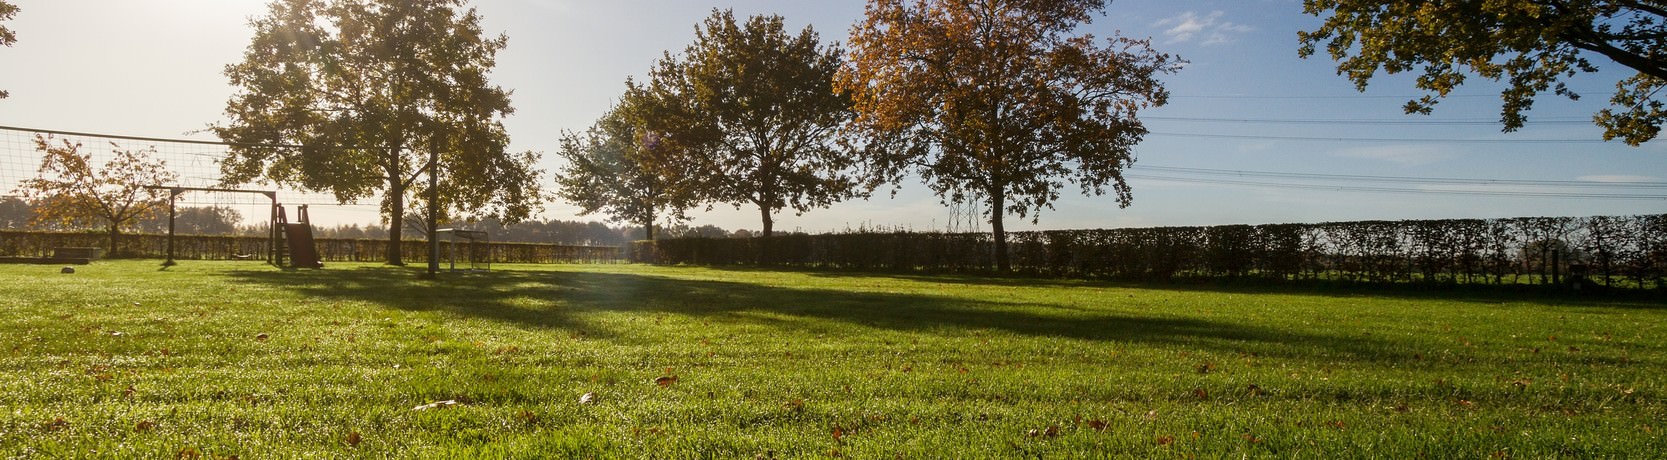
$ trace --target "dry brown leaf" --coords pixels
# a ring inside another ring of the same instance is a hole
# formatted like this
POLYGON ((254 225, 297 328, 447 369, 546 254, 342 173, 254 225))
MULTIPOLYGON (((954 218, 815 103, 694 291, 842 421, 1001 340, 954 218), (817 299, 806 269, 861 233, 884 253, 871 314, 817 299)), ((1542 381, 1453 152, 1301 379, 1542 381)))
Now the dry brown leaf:
POLYGON ((136 423, 135 427, 135 431, 142 432, 149 431, 155 427, 155 423, 149 420, 143 420, 136 423))
POLYGON ((266 333, 260 333, 255 336, 256 341, 261 341, 263 342, 269 339, 269 335, 266 333))
POLYGON ((351 447, 357 447, 362 441, 362 437, 360 433, 356 431, 352 431, 345 437, 345 442, 351 447))
POLYGON ((668 387, 678 381, 678 377, 675 375, 657 377, 654 381, 655 384, 662 387, 668 387))
POLYGON ((1167 446, 1173 444, 1176 439, 1172 436, 1168 435, 1164 435, 1156 438, 1156 443, 1161 446, 1167 446))

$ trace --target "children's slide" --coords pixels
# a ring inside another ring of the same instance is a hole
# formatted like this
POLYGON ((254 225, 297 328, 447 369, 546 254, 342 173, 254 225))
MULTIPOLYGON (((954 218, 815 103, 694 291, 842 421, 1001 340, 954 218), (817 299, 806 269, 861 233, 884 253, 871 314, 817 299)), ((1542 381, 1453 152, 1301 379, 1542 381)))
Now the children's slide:
POLYGON ((291 259, 291 266, 298 268, 322 268, 324 264, 320 262, 310 225, 309 223, 286 223, 284 228, 291 259))

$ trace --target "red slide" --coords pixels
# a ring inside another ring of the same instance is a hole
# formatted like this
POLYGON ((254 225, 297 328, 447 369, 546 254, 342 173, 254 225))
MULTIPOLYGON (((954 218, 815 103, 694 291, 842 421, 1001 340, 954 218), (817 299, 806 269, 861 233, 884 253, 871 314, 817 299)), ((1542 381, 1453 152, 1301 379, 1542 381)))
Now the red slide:
POLYGON ((297 268, 322 268, 324 264, 320 262, 309 223, 290 223, 285 225, 285 234, 289 248, 291 260, 291 266, 297 268))

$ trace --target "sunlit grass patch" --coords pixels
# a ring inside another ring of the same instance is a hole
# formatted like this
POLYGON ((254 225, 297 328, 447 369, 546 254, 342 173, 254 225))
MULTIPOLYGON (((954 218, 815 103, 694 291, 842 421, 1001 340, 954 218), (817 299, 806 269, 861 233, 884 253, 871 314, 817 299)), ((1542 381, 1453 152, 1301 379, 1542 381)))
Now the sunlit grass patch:
POLYGON ((356 456, 853 457, 1177 456, 1456 457, 1638 456, 1667 451, 1663 436, 1667 308, 1651 302, 1507 295, 1321 292, 1112 285, 1080 282, 606 265, 509 266, 422 282, 414 269, 336 264, 325 270, 284 271, 252 263, 192 262, 164 271, 147 261, 109 261, 64 276, 48 266, 0 266, 0 449, 4 455, 174 457, 356 456))

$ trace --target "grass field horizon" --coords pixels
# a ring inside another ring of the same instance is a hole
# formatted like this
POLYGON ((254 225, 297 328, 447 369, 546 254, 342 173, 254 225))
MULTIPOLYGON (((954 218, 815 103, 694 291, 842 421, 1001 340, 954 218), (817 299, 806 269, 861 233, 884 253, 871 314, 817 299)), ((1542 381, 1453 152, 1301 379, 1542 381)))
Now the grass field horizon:
POLYGON ((0 345, 0 456, 156 458, 375 457, 803 457, 902 458, 1125 457, 1649 457, 1665 452, 1667 303, 1646 299, 1543 298, 1531 294, 1117 284, 1077 281, 625 265, 494 265, 494 270, 419 281, 420 269, 336 263, 323 270, 286 271, 250 262, 188 262, 166 270, 142 261, 101 261, 64 275, 54 266, 0 265, 0 345))

